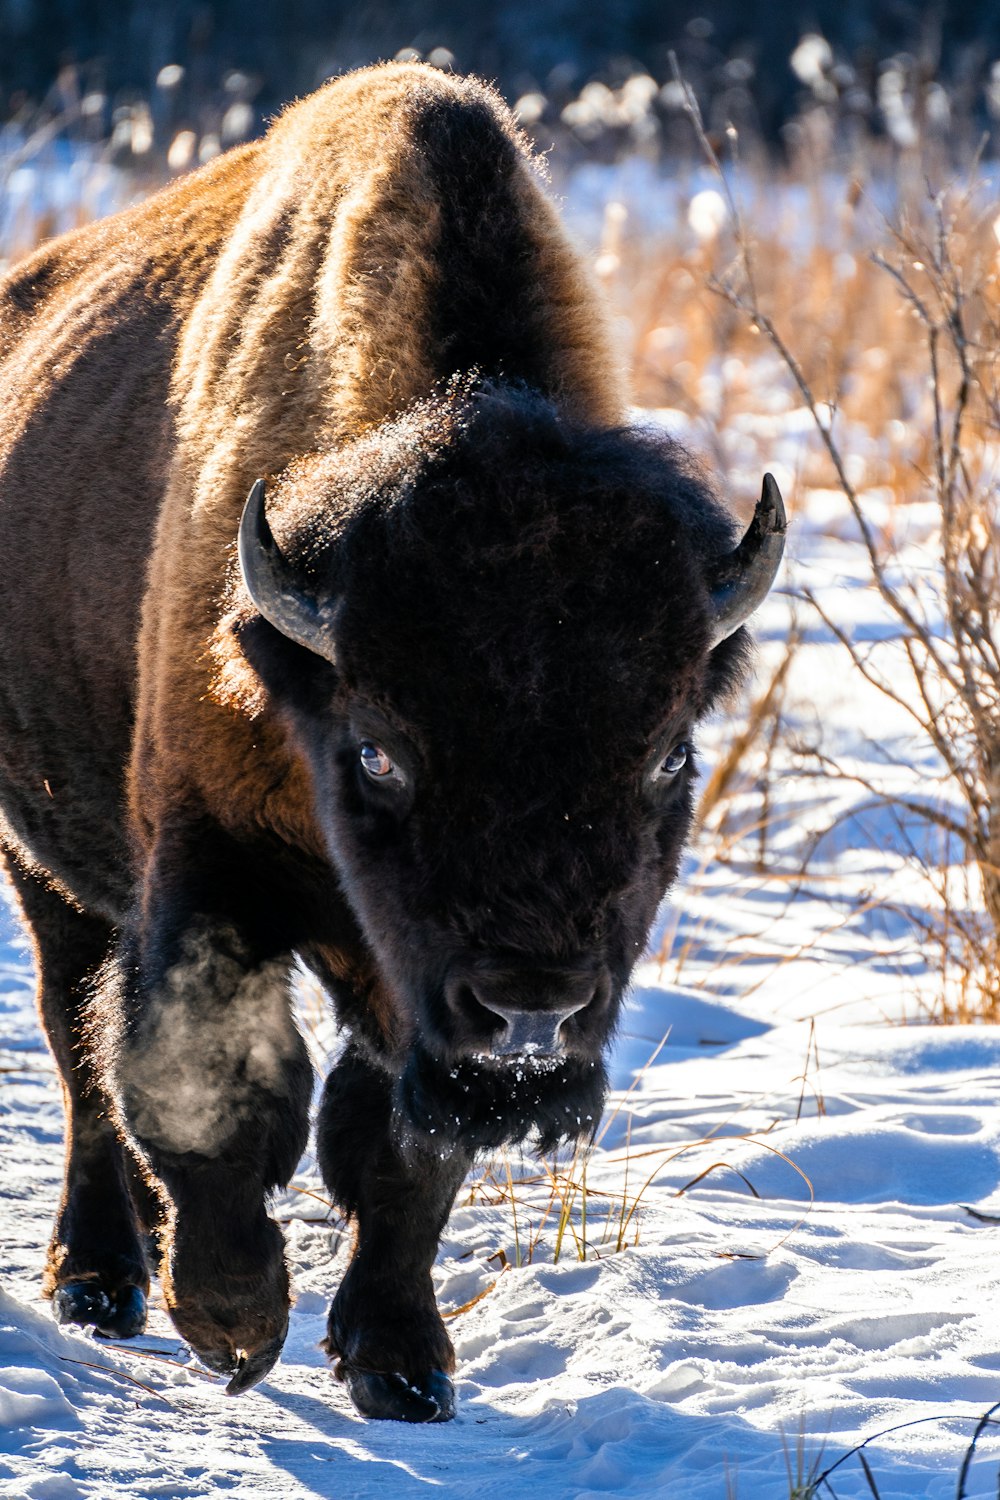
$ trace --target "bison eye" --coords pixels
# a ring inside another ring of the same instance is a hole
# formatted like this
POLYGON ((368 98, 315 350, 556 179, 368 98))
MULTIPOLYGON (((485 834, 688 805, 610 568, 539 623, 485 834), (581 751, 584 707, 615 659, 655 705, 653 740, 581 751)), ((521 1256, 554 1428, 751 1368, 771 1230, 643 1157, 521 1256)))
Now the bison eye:
POLYGON ((682 742, 672 748, 663 761, 655 774, 654 779, 660 781, 671 779, 677 775, 687 762, 689 753, 689 748, 686 742, 682 742))
POLYGON ((394 777, 398 778, 399 774, 394 764, 381 746, 369 741, 365 741, 360 744, 359 754, 362 766, 369 777, 376 781, 394 777))

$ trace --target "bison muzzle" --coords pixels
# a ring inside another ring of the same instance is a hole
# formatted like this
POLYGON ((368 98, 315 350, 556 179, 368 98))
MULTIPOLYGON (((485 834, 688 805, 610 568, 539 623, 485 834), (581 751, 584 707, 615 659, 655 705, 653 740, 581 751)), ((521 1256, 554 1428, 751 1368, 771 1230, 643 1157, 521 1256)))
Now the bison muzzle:
POLYGON ((486 86, 408 64, 347 75, 287 111, 261 140, 226 155, 124 214, 45 245, 0 283, 0 544, 9 579, 0 599, 0 842, 36 950, 42 1019, 65 1086, 68 1158, 44 1285, 60 1319, 122 1338, 142 1330, 153 1258, 177 1329, 236 1392, 267 1374, 287 1332, 290 1281, 267 1195, 290 1179, 307 1139, 311 1068, 291 1015, 290 976, 296 958, 326 986, 346 1037, 320 1104, 316 1146, 325 1183, 356 1229, 353 1256, 331 1308, 325 1346, 361 1412, 431 1422, 451 1416, 453 1351, 435 1304, 430 1274, 440 1232, 475 1153, 531 1137, 545 1146, 593 1133, 605 1090, 604 1053, 659 902, 675 875, 691 817, 695 724, 741 676, 748 652, 744 622, 774 581, 786 522, 772 479, 742 540, 700 469, 666 437, 631 425, 600 309, 507 110, 486 86))

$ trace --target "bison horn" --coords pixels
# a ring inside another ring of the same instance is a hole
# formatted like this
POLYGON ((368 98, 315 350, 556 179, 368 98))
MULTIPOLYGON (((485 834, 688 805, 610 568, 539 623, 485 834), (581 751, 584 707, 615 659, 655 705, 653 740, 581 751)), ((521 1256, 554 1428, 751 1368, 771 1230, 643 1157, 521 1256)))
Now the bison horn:
POLYGON ((282 634, 315 653, 333 661, 335 650, 330 612, 299 586, 287 561, 279 549, 266 517, 264 479, 258 479, 253 485, 243 510, 238 533, 238 557, 243 580, 252 601, 263 617, 282 634))
POLYGON ((781 494, 772 475, 765 473, 761 495, 751 522, 739 545, 710 566, 708 581, 712 603, 711 644, 712 649, 736 631, 762 603, 773 583, 782 557, 787 522, 781 494))

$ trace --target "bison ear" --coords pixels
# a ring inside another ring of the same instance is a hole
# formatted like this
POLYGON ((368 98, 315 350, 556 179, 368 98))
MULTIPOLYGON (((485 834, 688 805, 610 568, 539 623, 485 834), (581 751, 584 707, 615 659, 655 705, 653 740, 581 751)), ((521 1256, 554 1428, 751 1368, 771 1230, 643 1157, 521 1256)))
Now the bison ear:
POLYGON ((321 606, 315 598, 300 587, 288 562, 279 549, 266 517, 264 479, 258 479, 252 487, 242 513, 238 536, 238 557, 243 580, 252 601, 263 617, 283 635, 332 662, 336 659, 332 623, 332 610, 321 606))
POLYGON ((782 557, 787 523, 782 497, 773 476, 765 473, 761 496, 749 527, 737 547, 710 564, 707 580, 712 604, 711 645, 712 649, 736 631, 761 604, 772 586, 782 557))

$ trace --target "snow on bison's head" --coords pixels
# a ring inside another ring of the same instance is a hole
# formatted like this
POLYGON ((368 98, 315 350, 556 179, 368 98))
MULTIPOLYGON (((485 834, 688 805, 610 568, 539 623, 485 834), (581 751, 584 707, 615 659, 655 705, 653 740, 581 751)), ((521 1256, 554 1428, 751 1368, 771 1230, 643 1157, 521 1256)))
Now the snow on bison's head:
POLYGON ((748 643, 741 624, 770 588, 781 553, 785 514, 770 478, 747 536, 735 547, 731 521, 688 456, 671 441, 645 430, 580 428, 531 390, 465 384, 336 450, 302 459, 279 477, 267 500, 281 548, 265 519, 263 484, 254 487, 240 532, 241 570, 256 611, 244 617, 240 645, 287 718, 310 767, 319 821, 343 888, 391 993, 402 1038, 397 1100, 410 1127, 488 1146, 537 1130, 545 1142, 586 1131, 596 1119, 605 1083, 602 1054, 662 895, 675 877, 692 810, 694 726, 744 670, 748 643))

